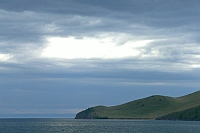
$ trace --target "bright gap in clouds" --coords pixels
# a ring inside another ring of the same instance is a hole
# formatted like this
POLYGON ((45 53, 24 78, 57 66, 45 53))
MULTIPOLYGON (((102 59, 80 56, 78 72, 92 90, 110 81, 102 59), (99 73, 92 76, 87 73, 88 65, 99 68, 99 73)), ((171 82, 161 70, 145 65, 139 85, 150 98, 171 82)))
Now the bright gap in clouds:
POLYGON ((121 45, 118 44, 118 43, 111 39, 107 38, 102 39, 85 37, 80 39, 77 39, 73 37, 64 38, 58 37, 53 37, 47 39, 49 43, 47 47, 43 50, 42 55, 42 56, 52 58, 57 58, 74 59, 78 59, 76 58, 83 59, 97 58, 108 59, 123 58, 130 57, 134 57, 139 55, 140 53, 140 49, 148 44, 151 40, 130 41, 129 41, 121 45))
POLYGON ((10 59, 11 57, 11 55, 7 54, 0 54, 0 61, 6 61, 10 59))

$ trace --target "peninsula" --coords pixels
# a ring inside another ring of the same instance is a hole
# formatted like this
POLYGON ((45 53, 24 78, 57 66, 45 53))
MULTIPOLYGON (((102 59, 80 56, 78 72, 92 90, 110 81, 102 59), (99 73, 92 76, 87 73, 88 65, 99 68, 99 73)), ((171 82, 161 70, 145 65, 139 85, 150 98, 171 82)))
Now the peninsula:
POLYGON ((144 119, 165 120, 183 120, 200 121, 200 91, 198 91, 184 96, 178 97, 170 97, 166 96, 156 95, 141 99, 135 100, 121 105, 106 107, 108 106, 100 106, 92 107, 82 111, 77 114, 76 115, 75 119, 144 119))

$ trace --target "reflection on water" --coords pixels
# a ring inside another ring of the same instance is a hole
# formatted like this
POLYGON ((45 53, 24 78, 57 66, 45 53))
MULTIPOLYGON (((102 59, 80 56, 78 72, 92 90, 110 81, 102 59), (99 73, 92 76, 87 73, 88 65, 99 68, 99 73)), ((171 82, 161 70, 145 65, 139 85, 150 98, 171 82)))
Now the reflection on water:
POLYGON ((0 132, 3 133, 122 133, 126 133, 130 132, 135 133, 200 133, 200 122, 177 121, 163 121, 141 120, 91 120, 87 120, 67 119, 0 119, 0 132))

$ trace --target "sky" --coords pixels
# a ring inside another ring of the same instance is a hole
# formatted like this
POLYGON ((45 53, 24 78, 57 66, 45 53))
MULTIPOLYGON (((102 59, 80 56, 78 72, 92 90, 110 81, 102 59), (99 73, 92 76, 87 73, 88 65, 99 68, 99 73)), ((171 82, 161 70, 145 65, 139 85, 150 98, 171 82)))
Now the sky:
POLYGON ((174 97, 178 97, 184 95, 200 90, 200 40, 199 36, 200 32, 200 0, 41 0, 0 0, 0 110, 0 117, 69 117, 73 118, 78 112, 91 107, 99 105, 112 106, 153 95, 162 95, 174 97))

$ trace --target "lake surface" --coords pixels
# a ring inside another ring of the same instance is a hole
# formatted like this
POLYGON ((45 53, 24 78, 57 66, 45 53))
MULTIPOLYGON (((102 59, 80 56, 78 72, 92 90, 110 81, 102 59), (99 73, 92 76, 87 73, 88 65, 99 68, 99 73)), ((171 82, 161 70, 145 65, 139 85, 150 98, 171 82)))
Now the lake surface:
POLYGON ((42 118, 28 119, 21 119, 15 118, 17 119, 0 119, 0 133, 200 133, 200 122, 178 121, 163 121, 143 120, 92 120, 88 120, 66 119, 46 119, 42 118))

